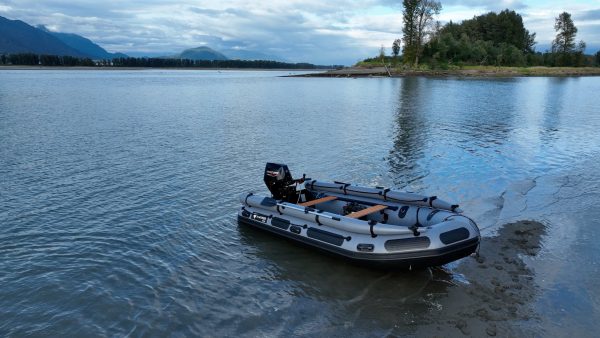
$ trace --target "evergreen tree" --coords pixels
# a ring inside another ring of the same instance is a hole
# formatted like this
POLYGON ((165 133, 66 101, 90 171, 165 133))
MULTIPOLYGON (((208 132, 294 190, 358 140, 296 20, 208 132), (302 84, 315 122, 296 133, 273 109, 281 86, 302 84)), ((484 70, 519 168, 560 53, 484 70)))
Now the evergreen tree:
POLYGON ((554 27, 557 32, 555 39, 552 44, 552 51, 556 53, 566 54, 571 53, 575 50, 575 38, 578 30, 575 26, 571 17, 571 13, 563 12, 555 19, 555 23, 554 27))
POLYGON ((399 39, 395 39, 392 45, 392 54, 394 58, 395 60, 399 54, 401 46, 401 40, 399 39))

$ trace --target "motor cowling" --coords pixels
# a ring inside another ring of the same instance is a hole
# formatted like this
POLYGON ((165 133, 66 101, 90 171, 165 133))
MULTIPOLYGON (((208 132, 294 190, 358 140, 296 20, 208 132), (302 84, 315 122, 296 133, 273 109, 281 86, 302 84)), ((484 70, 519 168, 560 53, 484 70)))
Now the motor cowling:
POLYGON ((271 193, 273 198, 279 200, 283 200, 294 203, 298 200, 298 193, 295 187, 297 180, 294 180, 289 169, 286 164, 267 163, 265 168, 264 177, 264 182, 271 193))

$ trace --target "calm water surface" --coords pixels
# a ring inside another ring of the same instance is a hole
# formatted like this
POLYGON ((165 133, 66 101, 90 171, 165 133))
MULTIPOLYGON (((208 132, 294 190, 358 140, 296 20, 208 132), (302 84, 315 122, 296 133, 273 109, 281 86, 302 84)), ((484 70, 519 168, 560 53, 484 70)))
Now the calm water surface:
POLYGON ((470 281, 453 272, 456 265, 409 273, 390 273, 354 267, 236 224, 237 194, 248 191, 263 192, 262 172, 265 161, 286 162, 297 176, 306 173, 313 178, 344 180, 366 185, 382 185, 431 194, 460 202, 468 214, 476 218, 488 236, 508 220, 535 219, 550 227, 542 252, 535 263, 542 290, 536 305, 543 319, 535 323, 541 330, 574 329, 590 333, 600 317, 599 214, 594 203, 599 200, 600 139, 599 78, 454 79, 450 78, 354 79, 282 78, 287 72, 136 71, 0 71, 0 335, 136 336, 309 335, 407 335, 427 319, 447 290, 470 281))

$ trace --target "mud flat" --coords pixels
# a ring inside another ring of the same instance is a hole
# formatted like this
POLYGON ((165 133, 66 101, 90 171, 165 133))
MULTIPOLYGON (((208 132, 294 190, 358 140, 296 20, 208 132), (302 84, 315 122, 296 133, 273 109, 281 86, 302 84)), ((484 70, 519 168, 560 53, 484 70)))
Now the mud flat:
POLYGON ((532 221, 521 221, 504 225, 495 237, 483 238, 478 256, 465 259, 454 271, 469 281, 460 286, 448 288, 445 296, 436 300, 438 311, 432 311, 431 324, 419 325, 416 331, 416 336, 438 337, 459 336, 472 336, 476 337, 495 336, 505 337, 512 336, 538 336, 533 327, 538 319, 533 304, 538 291, 533 272, 524 261, 523 257, 536 255, 540 248, 542 238, 545 233, 545 225, 532 221), (518 325, 526 321, 528 325, 518 325))
POLYGON ((291 75, 291 77, 329 77, 342 78, 346 77, 350 78, 365 77, 402 77, 419 76, 442 77, 521 77, 532 76, 555 77, 582 76, 600 76, 600 67, 500 67, 478 66, 467 66, 463 68, 444 70, 440 69, 428 70, 408 70, 392 68, 388 70, 383 67, 352 67, 308 74, 291 75))

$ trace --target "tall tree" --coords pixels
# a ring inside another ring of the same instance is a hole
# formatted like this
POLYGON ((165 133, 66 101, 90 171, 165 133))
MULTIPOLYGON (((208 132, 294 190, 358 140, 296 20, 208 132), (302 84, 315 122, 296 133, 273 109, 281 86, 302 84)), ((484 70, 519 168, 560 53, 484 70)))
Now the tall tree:
POLYGON ((535 40, 536 36, 535 32, 530 34, 528 30, 525 30, 524 35, 524 47, 523 52, 528 53, 534 53, 535 51, 535 46, 537 43, 535 40))
POLYGON ((584 54, 586 48, 586 44, 585 42, 581 40, 577 45, 574 55, 574 66, 579 66, 577 67, 585 66, 586 60, 586 58, 584 54))
POLYGON ((392 48, 392 53, 394 57, 397 57, 399 54, 401 46, 401 39, 396 39, 393 41, 392 48))
POLYGON ((575 38, 578 30, 575 26, 571 17, 571 13, 563 12, 555 19, 555 23, 554 27, 557 33, 555 39, 552 43, 552 51, 556 53, 566 54, 571 53, 575 50, 575 38))
POLYGON ((399 39, 395 39, 392 45, 392 53, 394 61, 394 65, 396 63, 398 55, 399 55, 401 46, 401 40, 399 39))
POLYGON ((403 39, 404 43, 403 52, 403 59, 405 63, 409 63, 413 62, 416 56, 416 15, 418 6, 421 1, 419 0, 403 0, 403 39))
POLYGON ((403 5, 404 9, 403 14, 403 22, 404 46, 403 55, 405 63, 411 63, 418 67, 419 59, 423 51, 423 46, 426 41, 427 36, 432 32, 433 16, 440 13, 442 6, 439 1, 429 0, 404 0, 403 5))
POLYGON ((423 51, 423 46, 426 41, 426 37, 430 34, 432 30, 433 16, 439 14, 442 8, 442 4, 438 1, 428 0, 420 0, 417 9, 416 18, 417 20, 415 25, 416 29, 416 45, 415 66, 418 66, 419 59, 423 51))

